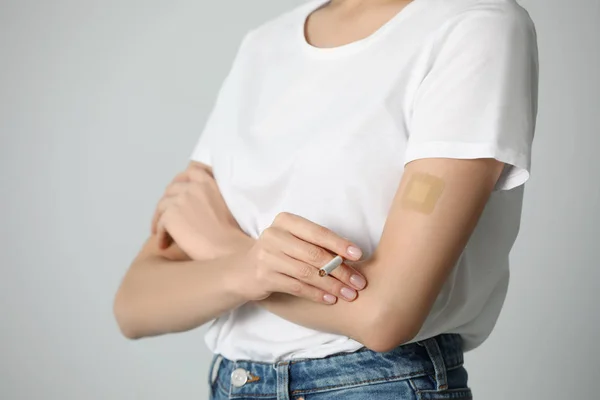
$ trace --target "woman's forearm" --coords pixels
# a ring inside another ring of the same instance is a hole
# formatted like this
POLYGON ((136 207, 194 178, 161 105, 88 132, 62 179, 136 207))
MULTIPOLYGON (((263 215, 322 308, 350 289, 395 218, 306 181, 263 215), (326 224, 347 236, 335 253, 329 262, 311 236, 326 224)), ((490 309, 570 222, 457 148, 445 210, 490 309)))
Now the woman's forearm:
MULTIPOLYGON (((244 286, 236 284, 237 271, 242 263, 241 252, 234 252, 219 258, 201 261, 183 260, 171 260, 155 253, 142 250, 142 254, 132 264, 121 285, 115 298, 114 311, 118 323, 124 335, 129 338, 138 338, 176 332, 186 331, 197 327, 240 305, 248 301, 240 289, 244 286)), ((152 247, 151 238, 145 247, 152 247)))
POLYGON ((274 293, 266 299, 257 302, 260 306, 286 320, 311 329, 347 336, 362 343, 361 335, 358 329, 361 324, 369 323, 361 318, 359 298, 352 303, 339 302, 331 306, 319 304, 282 293, 274 293), (357 320, 353 321, 347 317, 346 312, 340 312, 340 304, 342 308, 352 307, 356 313, 357 320))
POLYGON ((416 335, 413 312, 399 312, 395 314, 390 313, 378 300, 372 289, 366 288, 354 302, 348 302, 338 301, 335 305, 327 306, 311 302, 282 293, 275 293, 266 299, 258 302, 262 307, 284 319, 302 326, 320 331, 346 336, 357 341, 373 351, 388 351, 398 345, 409 341, 416 335), (386 338, 394 335, 391 341, 386 338), (392 333, 387 333, 391 329, 392 333), (396 326, 400 326, 399 330, 396 326))
MULTIPOLYGON (((338 301, 335 305, 322 305, 282 293, 275 293, 263 300, 257 302, 260 306, 284 319, 302 326, 320 331, 342 335, 346 336, 355 340, 375 351, 385 350, 376 335, 373 335, 373 330, 381 328, 381 321, 385 311, 374 292, 376 288, 371 284, 362 291, 353 302, 338 301)), ((399 341, 405 341, 409 339, 409 332, 402 332, 397 332, 399 341)), ((362 262, 363 266, 368 270, 369 262, 362 262)), ((363 273, 368 271, 362 270, 363 273)))

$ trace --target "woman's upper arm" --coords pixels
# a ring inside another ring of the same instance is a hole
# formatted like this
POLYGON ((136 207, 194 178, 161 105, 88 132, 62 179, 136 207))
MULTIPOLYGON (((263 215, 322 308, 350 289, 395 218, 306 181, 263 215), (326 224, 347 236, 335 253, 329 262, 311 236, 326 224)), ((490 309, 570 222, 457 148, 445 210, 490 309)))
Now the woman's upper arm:
POLYGON ((451 270, 455 266, 469 239, 493 190, 509 190, 525 183, 529 177, 531 152, 537 109, 537 47, 535 31, 527 14, 516 8, 507 13, 497 10, 484 13, 465 13, 444 28, 432 57, 432 67, 415 92, 409 124, 409 135, 404 157, 405 171, 389 212, 380 241, 368 268, 370 306, 380 311, 380 329, 373 329, 385 340, 399 335, 409 339, 420 329, 451 270))
MULTIPOLYGON (((414 337, 420 329, 451 270, 455 265, 472 233, 505 164, 494 159, 458 159, 434 158, 417 160, 408 164, 390 209, 379 244, 371 258, 365 261, 363 271, 369 283, 355 303, 365 313, 371 313, 371 328, 365 335, 376 335, 363 339, 376 348, 391 348, 414 337)), ((354 304, 343 305, 350 309, 354 304)))

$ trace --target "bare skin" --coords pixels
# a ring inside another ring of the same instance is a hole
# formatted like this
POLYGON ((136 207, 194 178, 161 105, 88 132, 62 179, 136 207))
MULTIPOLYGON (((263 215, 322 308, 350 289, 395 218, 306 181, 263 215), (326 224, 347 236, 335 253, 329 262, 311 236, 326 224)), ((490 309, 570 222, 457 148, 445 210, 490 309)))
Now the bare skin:
POLYGON ((392 18, 412 1, 400 0, 371 1, 359 0, 333 0, 325 6, 313 12, 306 21, 305 34, 307 41, 316 47, 328 48, 342 46, 365 38, 369 36, 392 18))

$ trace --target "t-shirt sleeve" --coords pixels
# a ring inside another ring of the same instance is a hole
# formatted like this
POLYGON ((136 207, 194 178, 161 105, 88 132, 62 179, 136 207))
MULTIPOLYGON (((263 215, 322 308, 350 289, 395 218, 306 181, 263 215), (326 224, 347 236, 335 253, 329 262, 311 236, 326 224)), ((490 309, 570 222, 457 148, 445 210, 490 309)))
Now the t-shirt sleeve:
POLYGON ((505 163, 505 168, 494 190, 508 190, 525 183, 529 179, 531 163, 531 150, 537 114, 538 72, 537 43, 535 28, 526 11, 519 12, 493 11, 479 12, 456 21, 439 39, 432 48, 430 68, 416 90, 409 122, 409 135, 404 162, 408 163, 420 158, 455 158, 459 159, 494 158, 505 163))
POLYGON ((216 144, 220 140, 226 135, 228 130, 235 129, 235 118, 238 101, 238 95, 242 70, 243 70, 244 49, 248 40, 249 32, 243 39, 238 49, 231 67, 221 85, 217 94, 216 99, 209 114, 203 129, 190 157, 190 160, 200 162, 212 166, 216 144))

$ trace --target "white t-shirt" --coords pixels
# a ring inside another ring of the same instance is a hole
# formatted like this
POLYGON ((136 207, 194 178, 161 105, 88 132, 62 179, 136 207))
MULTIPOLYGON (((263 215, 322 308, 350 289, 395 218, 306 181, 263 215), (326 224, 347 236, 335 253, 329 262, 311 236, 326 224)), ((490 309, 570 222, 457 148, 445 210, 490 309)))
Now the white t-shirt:
MULTIPOLYGON (((538 61, 535 28, 527 12, 513 0, 415 0, 368 38, 335 48, 316 48, 304 39, 304 19, 327 0, 312 0, 252 30, 244 38, 191 159, 212 165, 223 197, 244 232, 256 239, 280 211, 295 213, 327 227, 360 245, 366 258, 375 250, 406 163, 416 159, 437 157, 466 159, 494 157, 507 165, 466 248, 442 290, 415 341, 443 333, 459 333, 463 336, 465 352, 479 346, 492 331, 504 302, 509 279, 509 254, 519 229, 524 184, 529 177, 531 150, 537 110, 538 61)), ((344 336, 316 331, 289 322, 250 302, 214 320, 205 337, 210 349, 228 358, 272 362, 284 359, 315 357, 359 349, 363 345, 344 336)))

